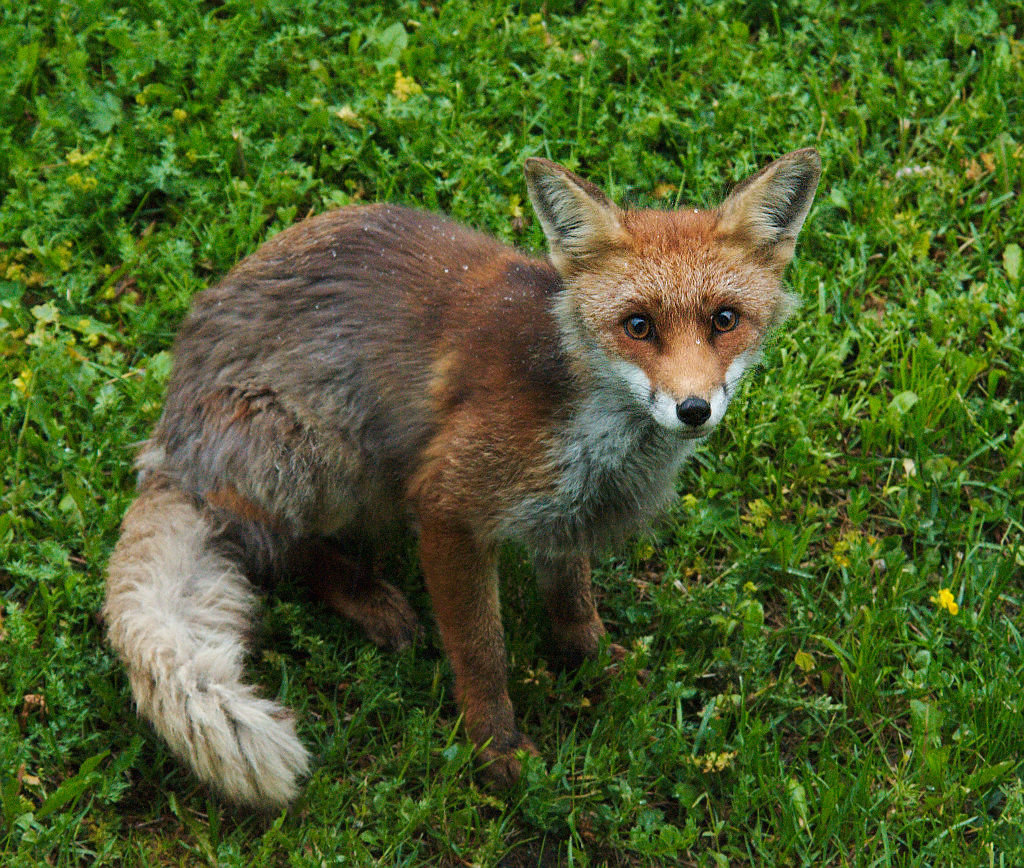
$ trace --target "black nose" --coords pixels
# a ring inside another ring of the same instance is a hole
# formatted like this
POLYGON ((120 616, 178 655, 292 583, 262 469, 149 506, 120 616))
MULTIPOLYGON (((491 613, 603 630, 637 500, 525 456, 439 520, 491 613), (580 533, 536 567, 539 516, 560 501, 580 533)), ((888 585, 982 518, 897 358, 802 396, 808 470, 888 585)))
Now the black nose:
POLYGON ((684 423, 692 427, 697 427, 706 422, 711 415, 711 408, 707 401, 697 397, 692 396, 687 398, 682 402, 677 405, 677 416, 684 423))

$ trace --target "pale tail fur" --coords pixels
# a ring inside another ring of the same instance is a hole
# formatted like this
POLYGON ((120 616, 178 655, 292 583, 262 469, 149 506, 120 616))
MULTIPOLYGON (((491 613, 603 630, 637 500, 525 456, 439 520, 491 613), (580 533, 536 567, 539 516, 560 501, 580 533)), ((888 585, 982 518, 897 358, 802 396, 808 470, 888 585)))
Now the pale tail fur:
POLYGON ((298 739, 292 715, 278 703, 257 697, 252 687, 241 682, 250 619, 256 600, 248 581, 233 561, 216 550, 212 521, 179 490, 150 488, 144 490, 125 515, 121 537, 110 560, 107 598, 104 610, 110 641, 125 663, 138 709, 198 777, 233 800, 268 809, 283 807, 296 796, 299 780, 307 771, 308 755, 298 739))

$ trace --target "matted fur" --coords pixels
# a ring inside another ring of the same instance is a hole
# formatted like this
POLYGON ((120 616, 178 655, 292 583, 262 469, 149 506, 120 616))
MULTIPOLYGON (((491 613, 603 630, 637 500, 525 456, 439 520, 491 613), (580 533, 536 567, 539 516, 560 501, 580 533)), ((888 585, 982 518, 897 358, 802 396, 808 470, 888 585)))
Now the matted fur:
POLYGON ((242 683, 245 644, 255 603, 254 593, 236 563, 212 547, 213 523, 180 491, 152 488, 144 490, 125 515, 120 539, 110 559, 104 612, 110 642, 124 661, 140 714, 150 720, 175 753, 192 767, 199 778, 233 800, 268 808, 282 807, 296 796, 298 779, 307 771, 308 755, 296 736, 292 714, 277 703, 257 697, 252 687, 242 683))

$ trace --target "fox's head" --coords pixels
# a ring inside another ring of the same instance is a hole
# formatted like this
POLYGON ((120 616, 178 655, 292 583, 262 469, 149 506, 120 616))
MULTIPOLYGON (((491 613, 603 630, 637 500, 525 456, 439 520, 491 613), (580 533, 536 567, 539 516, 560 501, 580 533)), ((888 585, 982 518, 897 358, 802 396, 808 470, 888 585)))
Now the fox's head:
POLYGON ((555 163, 540 158, 527 159, 525 169, 530 198, 550 245, 550 260, 565 282, 557 313, 569 351, 595 375, 606 380, 651 415, 658 424, 689 438, 705 437, 717 426, 744 371, 757 360, 767 331, 783 322, 796 306, 796 299, 784 290, 780 277, 794 254, 796 238, 810 208, 821 171, 820 156, 809 147, 786 154, 740 184, 716 210, 621 210, 597 187, 555 163))

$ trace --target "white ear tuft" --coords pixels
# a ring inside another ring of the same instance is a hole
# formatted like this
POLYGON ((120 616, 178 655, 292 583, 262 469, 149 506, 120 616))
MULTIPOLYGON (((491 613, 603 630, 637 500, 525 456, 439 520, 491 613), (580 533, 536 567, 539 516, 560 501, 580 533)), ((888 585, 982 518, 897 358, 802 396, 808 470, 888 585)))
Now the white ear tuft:
POLYGON ((821 173, 821 158, 814 148, 805 148, 784 155, 741 183, 719 208, 719 232, 761 249, 770 254, 781 267, 792 258, 796 238, 810 209, 821 173))
POLYGON ((599 188, 557 164, 541 158, 530 158, 524 163, 528 191, 535 211, 547 238, 553 263, 559 271, 570 270, 622 243, 626 236, 619 219, 619 210, 599 188))

